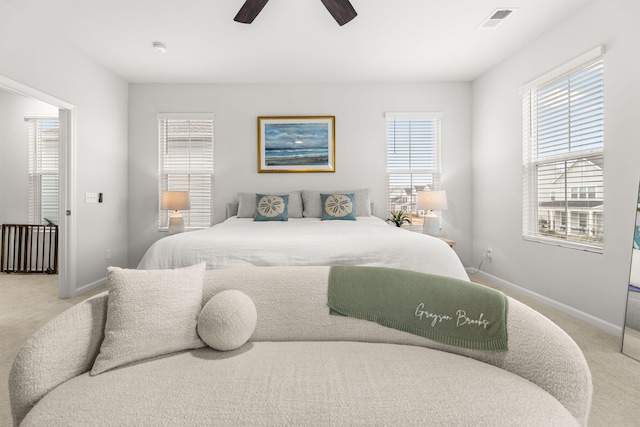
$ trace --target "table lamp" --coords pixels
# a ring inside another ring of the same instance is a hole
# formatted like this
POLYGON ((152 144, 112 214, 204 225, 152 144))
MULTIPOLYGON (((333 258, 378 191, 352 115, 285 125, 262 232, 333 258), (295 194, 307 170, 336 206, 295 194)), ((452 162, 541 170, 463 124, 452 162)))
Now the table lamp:
POLYGON ((434 211, 447 210, 448 208, 446 193, 443 189, 438 191, 423 191, 418 193, 418 210, 427 210, 428 212, 424 218, 423 227, 423 234, 435 235, 439 234, 440 227, 439 226, 439 218, 434 211))
POLYGON ((185 230, 184 219, 178 211, 190 209, 189 191, 164 191, 162 194, 161 209, 166 210, 174 210, 174 213, 170 216, 169 223, 168 234, 170 235, 182 232, 185 230))

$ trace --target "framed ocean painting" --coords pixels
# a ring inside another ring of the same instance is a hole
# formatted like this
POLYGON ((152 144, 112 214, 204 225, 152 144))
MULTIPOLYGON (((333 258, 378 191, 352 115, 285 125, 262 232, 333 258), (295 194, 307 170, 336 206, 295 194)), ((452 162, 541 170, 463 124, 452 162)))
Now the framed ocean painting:
POLYGON ((335 172, 335 116, 294 116, 292 117, 258 117, 258 172, 335 172))

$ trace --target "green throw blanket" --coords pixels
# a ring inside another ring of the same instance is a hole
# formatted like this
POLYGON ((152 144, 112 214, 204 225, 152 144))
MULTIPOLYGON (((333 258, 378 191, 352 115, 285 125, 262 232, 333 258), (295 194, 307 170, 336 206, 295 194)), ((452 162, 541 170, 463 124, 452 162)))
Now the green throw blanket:
POLYGON ((447 277, 389 268, 346 266, 332 266, 329 274, 328 303, 332 313, 373 321, 385 326, 397 329, 450 345, 481 350, 507 350, 507 298, 503 293, 481 285, 447 277))

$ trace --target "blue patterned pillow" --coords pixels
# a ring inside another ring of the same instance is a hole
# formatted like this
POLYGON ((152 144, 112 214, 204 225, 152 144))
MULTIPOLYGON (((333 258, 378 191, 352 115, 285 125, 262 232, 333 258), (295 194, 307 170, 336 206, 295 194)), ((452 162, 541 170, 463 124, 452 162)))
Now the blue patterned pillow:
POLYGON ((321 194, 322 220, 356 220, 356 210, 354 194, 350 193, 348 194, 321 194))
POLYGON ((289 195, 272 195, 256 194, 256 207, 254 221, 288 221, 288 203, 289 195))

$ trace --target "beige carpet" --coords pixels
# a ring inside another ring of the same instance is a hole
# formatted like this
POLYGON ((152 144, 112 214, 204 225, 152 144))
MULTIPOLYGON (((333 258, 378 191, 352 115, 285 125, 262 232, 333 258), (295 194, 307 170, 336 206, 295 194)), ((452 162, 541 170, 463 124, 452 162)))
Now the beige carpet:
POLYGON ((104 288, 97 289, 89 294, 66 300, 57 299, 58 289, 58 275, 22 274, 12 274, 0 273, 0 384, 0 426, 12 426, 12 420, 10 410, 8 392, 8 380, 10 368, 15 357, 20 348, 27 338, 48 320, 75 304, 98 292, 105 290, 104 288))
MULTIPOLYGON (((541 312, 562 327, 581 347, 591 368, 594 385, 594 396, 589 426, 640 426, 640 408, 637 397, 640 391, 640 362, 635 361, 619 353, 620 342, 619 337, 607 333, 535 301, 502 289, 506 293, 520 300, 541 312)), ((72 305, 91 295, 86 295, 69 300, 57 300, 57 277, 42 275, 5 275, 3 272, 0 276, 0 381, 3 385, 0 389, 0 426, 11 426, 11 420, 8 398, 8 376, 11 364, 21 345, 34 331, 48 320, 72 305)), ((480 276, 472 276, 472 280, 491 286, 494 285, 480 276)), ((104 290, 99 288, 91 294, 104 290)))
POLYGON ((640 407, 638 399, 640 391, 640 363, 620 353, 620 337, 613 335, 547 306, 537 301, 505 289, 478 275, 470 275, 472 280, 498 289, 537 310, 556 323, 570 335, 581 348, 590 367, 592 373, 594 392, 589 425, 597 427, 611 426, 622 427, 640 427, 640 407))

